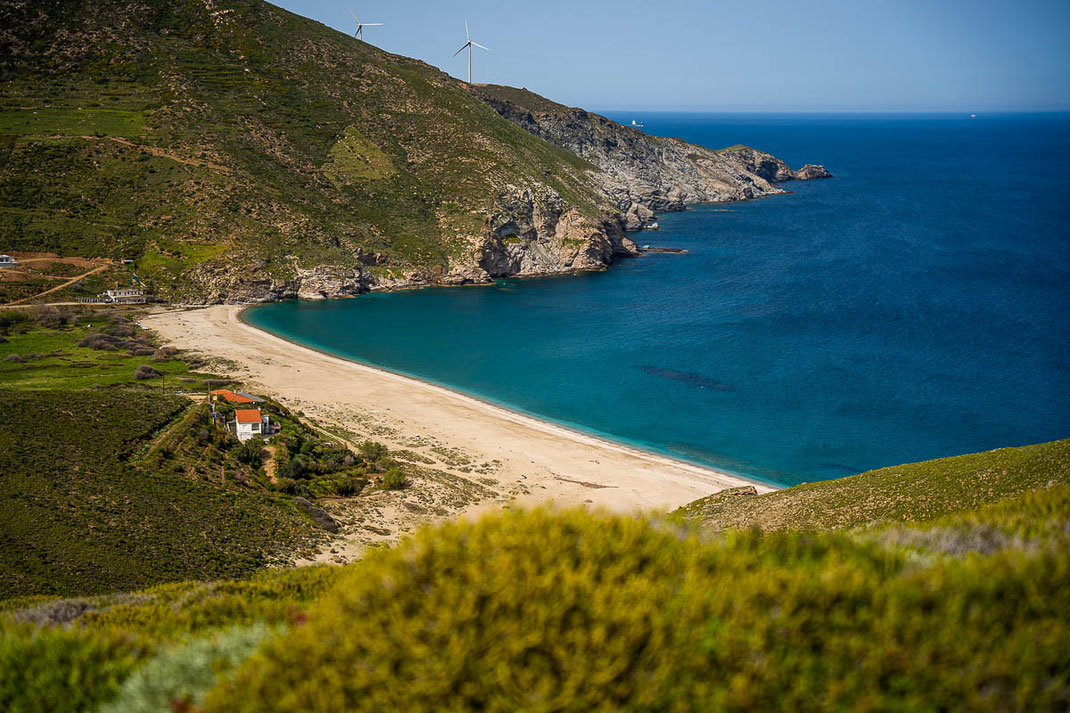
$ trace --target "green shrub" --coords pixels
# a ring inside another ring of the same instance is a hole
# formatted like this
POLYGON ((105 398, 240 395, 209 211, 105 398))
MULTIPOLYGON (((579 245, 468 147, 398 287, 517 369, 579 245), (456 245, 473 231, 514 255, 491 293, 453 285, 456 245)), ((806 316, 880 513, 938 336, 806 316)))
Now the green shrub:
POLYGON ((340 496, 345 497, 355 496, 361 492, 367 483, 367 480, 361 477, 349 476, 345 476, 334 481, 334 493, 340 496))
POLYGON ((6 713, 64 713, 94 710, 98 704, 116 695, 119 680, 130 672, 135 664, 138 647, 131 643, 131 638, 110 631, 91 634, 77 630, 58 628, 41 628, 0 621, 0 709, 6 713))
POLYGON ((162 372, 148 365, 142 365, 137 367, 134 373, 134 378, 138 380, 144 380, 158 378, 163 376, 162 372))
POLYGON ((26 328, 32 321, 30 315, 23 310, 12 309, 0 310, 0 334, 12 334, 26 328))
POLYGON ((278 468, 277 475, 280 481, 284 479, 291 480, 299 479, 305 475, 307 468, 307 464, 305 460, 299 457, 295 457, 288 461, 278 468))
POLYGON ((732 532, 709 544, 642 520, 539 512, 516 513, 424 531, 398 548, 373 553, 311 610, 308 623, 267 644, 206 698, 207 711, 715 711, 844 710, 945 711, 1063 710, 1070 701, 1070 671, 1065 654, 1070 632, 1064 613, 1070 609, 1070 549, 1050 547, 1033 556, 1011 551, 987 557, 917 559, 840 534, 732 532))
POLYGON ((361 444, 359 449, 361 458, 369 465, 374 464, 388 455, 388 450, 385 445, 375 441, 366 440, 361 444))
POLYGON ((275 486, 277 491, 287 494, 294 494, 297 490, 297 484, 295 480, 285 477, 278 477, 275 486))
POLYGON ((382 477, 382 484, 385 489, 390 490, 399 490, 404 488, 407 484, 407 480, 405 475, 399 467, 391 467, 386 471, 382 477))
POLYGON ((251 465, 255 467, 259 467, 262 459, 262 453, 264 449, 264 440, 257 438, 253 438, 241 444, 234 452, 235 457, 241 462, 251 465))

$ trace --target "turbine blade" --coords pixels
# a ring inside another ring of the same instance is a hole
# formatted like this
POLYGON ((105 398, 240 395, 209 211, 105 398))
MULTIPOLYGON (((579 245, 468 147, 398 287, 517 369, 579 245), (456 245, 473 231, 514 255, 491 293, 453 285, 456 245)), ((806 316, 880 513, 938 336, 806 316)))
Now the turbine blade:
POLYGON ((372 26, 383 26, 383 23, 363 23, 364 28, 365 27, 372 26))
POLYGON ((461 47, 458 51, 453 54, 454 58, 456 56, 465 49, 468 48, 470 43, 467 43, 461 47))
POLYGON ((471 44, 477 47, 479 47, 487 51, 490 51, 490 49, 478 43, 472 42, 471 43, 471 44))
POLYGON ((359 24, 359 20, 351 8, 347 7, 347 9, 355 21, 359 24))
POLYGON ((468 27, 467 20, 464 21, 466 32, 466 39, 470 39, 469 29, 468 27))

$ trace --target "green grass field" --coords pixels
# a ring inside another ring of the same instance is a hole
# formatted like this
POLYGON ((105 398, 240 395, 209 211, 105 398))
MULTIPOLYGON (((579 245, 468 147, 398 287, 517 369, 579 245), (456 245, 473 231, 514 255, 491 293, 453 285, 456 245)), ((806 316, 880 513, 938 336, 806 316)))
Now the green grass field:
POLYGON ((145 119, 143 112, 117 109, 66 109, 41 107, 32 109, 0 110, 0 134, 10 134, 24 136, 72 135, 74 136, 101 135, 128 137, 137 137, 144 133, 145 119))
POLYGON ((178 385, 172 379, 185 377, 190 373, 187 364, 179 359, 154 360, 152 356, 133 356, 124 351, 100 351, 78 345, 79 340, 93 331, 90 321, 69 330, 37 330, 27 333, 6 336, 8 343, 0 343, 0 389, 47 391, 80 389, 135 382, 134 373, 138 367, 147 364, 165 374, 165 378, 153 383, 161 389, 178 385), (29 358, 24 364, 8 361, 8 355, 17 355, 25 358, 36 354, 41 358, 29 358))

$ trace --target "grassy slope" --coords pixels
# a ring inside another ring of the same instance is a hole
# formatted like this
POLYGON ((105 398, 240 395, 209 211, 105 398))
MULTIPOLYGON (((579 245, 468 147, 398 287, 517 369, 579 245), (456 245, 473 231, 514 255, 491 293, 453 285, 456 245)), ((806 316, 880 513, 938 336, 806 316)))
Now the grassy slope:
POLYGON ((476 84, 477 90, 493 99, 511 103, 531 113, 552 113, 568 111, 569 107, 555 102, 524 88, 517 88, 504 85, 484 84, 476 84))
POLYGON ((151 436, 189 408, 189 400, 163 396, 145 387, 113 387, 101 390, 67 391, 1 391, 4 406, 0 414, 0 450, 3 454, 0 482, 0 518, 4 523, 0 561, 0 592, 5 596, 32 594, 91 594, 192 577, 209 578, 246 575, 265 565, 268 555, 311 531, 311 526, 286 503, 192 481, 179 473, 137 467, 131 460, 151 436))
POLYGON ((754 527, 770 530, 799 529, 843 529, 866 525, 875 521, 931 520, 957 511, 968 510, 1034 490, 1070 481, 1070 439, 1037 445, 999 450, 885 468, 845 478, 802 485, 758 496, 745 495, 736 490, 710 496, 696 501, 676 511, 676 515, 699 522, 704 527, 713 530, 754 527))
POLYGON ((197 444, 196 436, 205 424, 185 422, 195 410, 190 400, 168 394, 187 381, 199 387, 200 379, 183 360, 167 353, 136 357, 126 348, 106 352, 78 345, 86 334, 116 333, 136 349, 145 349, 149 338, 132 327, 121 312, 42 310, 0 312, 4 342, 0 342, 0 530, 0 596, 35 594, 85 594, 118 590, 190 577, 205 578, 248 575, 280 553, 293 550, 313 536, 312 524, 286 499, 256 487, 256 482, 238 483, 236 473, 243 467, 232 454, 208 444, 200 445, 193 470, 179 457, 197 444), (166 374, 168 378, 137 382, 133 372, 145 364, 166 374), (7 361, 9 355, 20 355, 26 361, 7 361), (150 459, 147 448, 159 435, 150 459))
POLYGON ((289 277, 297 264, 356 264, 359 255, 381 254, 377 261, 437 270, 465 244, 464 236, 482 234, 484 217, 504 184, 548 185, 591 216, 603 209, 581 159, 535 138, 499 116, 446 75, 418 61, 393 55, 258 0, 220 0, 214 17, 202 2, 134 4, 120 1, 24 3, 0 0, 0 40, 12 50, 0 62, 0 228, 7 249, 46 249, 66 254, 138 258, 142 277, 163 290, 169 278, 205 263, 289 277))
POLYGON ((387 476, 404 479, 410 470, 381 445, 366 442, 356 454, 309 426, 283 406, 269 399, 260 404, 277 428, 269 449, 257 448, 258 440, 243 445, 222 425, 233 418, 233 406, 219 402, 214 421, 207 403, 173 395, 177 389, 203 394, 214 381, 190 369, 197 357, 154 348, 151 334, 137 329, 123 310, 42 308, 0 311, 0 516, 7 526, 0 532, 0 598, 17 594, 82 594, 116 590, 180 579, 246 575, 268 564, 289 561, 295 553, 307 555, 336 524, 321 511, 296 509, 293 497, 351 496, 388 487, 387 476), (144 364, 166 375, 139 381, 134 372, 144 364))

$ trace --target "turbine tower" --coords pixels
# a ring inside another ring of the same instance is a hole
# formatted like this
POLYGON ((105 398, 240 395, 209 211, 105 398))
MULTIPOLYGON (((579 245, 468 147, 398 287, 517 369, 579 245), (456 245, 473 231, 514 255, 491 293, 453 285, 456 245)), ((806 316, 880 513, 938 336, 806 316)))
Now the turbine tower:
POLYGON ((465 20, 466 38, 466 42, 453 56, 455 57, 467 48, 469 52, 468 65, 468 84, 472 83, 472 47, 478 47, 487 51, 491 51, 488 48, 471 40, 467 23, 465 20))
POLYGON ((354 37, 359 40, 363 41, 362 32, 365 27, 376 26, 382 26, 384 23, 361 23, 351 8, 346 7, 357 24, 357 28, 354 37))

